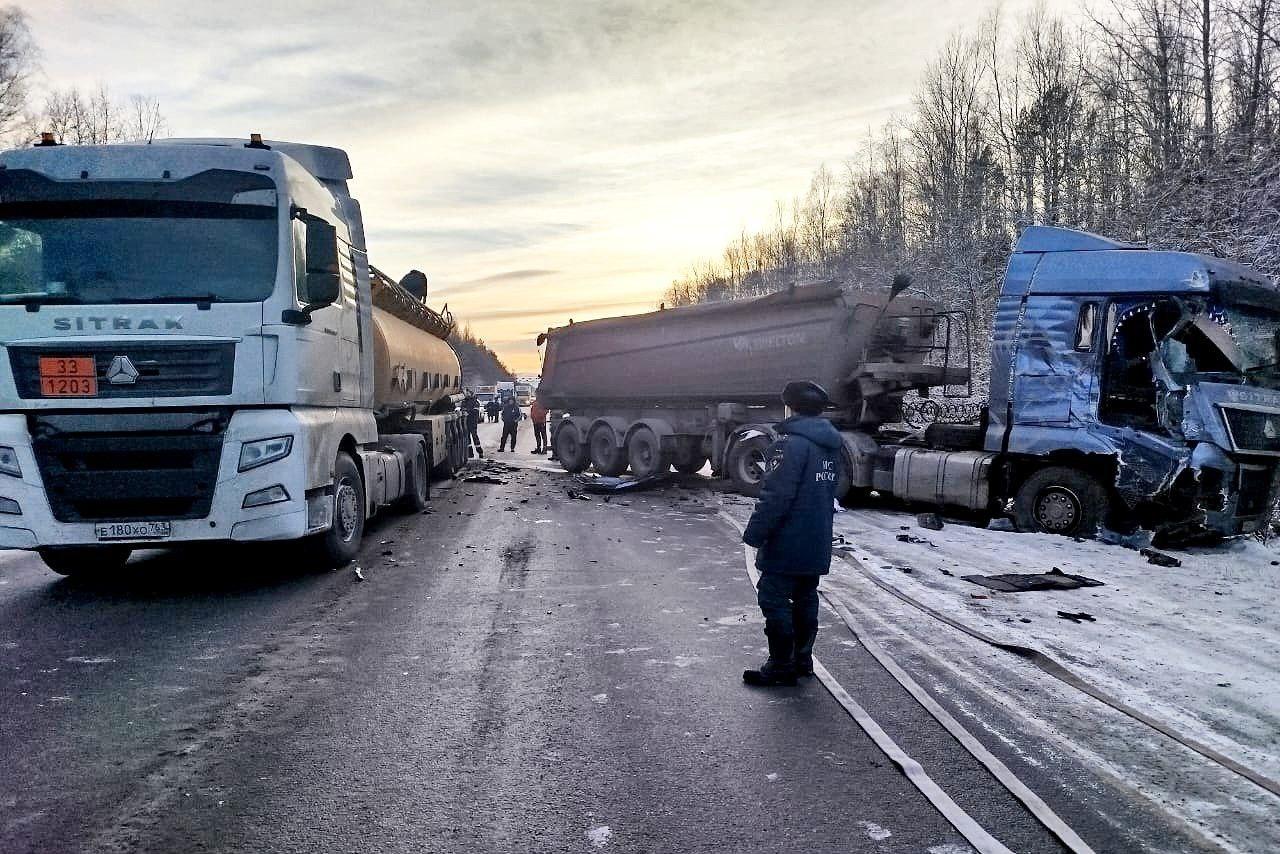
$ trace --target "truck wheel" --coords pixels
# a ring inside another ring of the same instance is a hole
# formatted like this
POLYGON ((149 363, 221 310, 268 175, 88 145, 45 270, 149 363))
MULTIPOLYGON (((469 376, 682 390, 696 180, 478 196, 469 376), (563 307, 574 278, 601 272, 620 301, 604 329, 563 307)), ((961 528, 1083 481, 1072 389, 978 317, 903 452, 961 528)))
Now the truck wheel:
POLYGON ((344 452, 339 452, 335 464, 334 501, 333 521, 329 530, 316 536, 316 546, 321 560, 329 567, 341 567, 352 561, 358 553, 364 528, 366 503, 365 492, 359 470, 351 456, 344 452))
POLYGON ((588 449, 581 437, 576 425, 566 421, 557 430, 554 437, 554 442, 556 454, 563 468, 568 472, 577 473, 584 471, 590 463, 588 449))
POLYGON ((1038 470, 1026 479, 1015 495, 1013 511, 1015 525, 1020 531, 1047 533, 1068 536, 1094 536, 1107 515, 1110 502, 1106 490, 1094 476, 1074 468, 1055 466, 1038 470))
POLYGON ((660 438, 649 427, 641 427, 633 431, 627 442, 627 456, 633 473, 638 479, 667 472, 671 464, 662 451, 660 438))
POLYGON ((726 460, 727 473, 736 490, 740 493, 752 497, 757 497, 760 493, 767 470, 767 453, 772 443, 767 436, 753 436, 735 443, 726 460))
POLYGON ((589 454, 592 466, 602 475, 615 477, 624 473, 629 465, 625 450, 617 445, 614 429, 606 424, 601 424, 592 430, 589 436, 589 454))
POLYGON ((427 459, 424 447, 420 446, 411 461, 411 465, 407 472, 408 480, 406 494, 401 500, 401 508, 406 512, 421 512, 428 507, 429 483, 430 474, 427 467, 427 459))
POLYGON ((65 546, 40 548, 38 553, 48 568, 59 574, 66 576, 85 576, 108 573, 121 569, 131 554, 133 548, 126 546, 65 546))

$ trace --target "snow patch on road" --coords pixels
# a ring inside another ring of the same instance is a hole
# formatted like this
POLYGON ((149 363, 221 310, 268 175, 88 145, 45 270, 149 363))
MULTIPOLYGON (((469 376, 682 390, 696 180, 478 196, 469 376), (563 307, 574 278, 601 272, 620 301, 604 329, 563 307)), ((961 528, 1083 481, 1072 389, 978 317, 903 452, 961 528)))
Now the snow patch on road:
POLYGON ((592 696, 592 701, 599 705, 605 705, 608 701, 608 693, 599 693, 592 696))
POLYGON ((73 656, 65 659, 66 662, 94 665, 114 663, 115 659, 108 657, 97 657, 73 656))
POLYGON ((875 841, 882 841, 891 837, 892 835, 891 831, 873 822, 865 821, 860 821, 859 825, 863 827, 868 837, 875 841))
POLYGON ((588 830, 586 833, 588 839, 596 848, 603 848, 609 843, 613 835, 609 826, 602 825, 588 830))

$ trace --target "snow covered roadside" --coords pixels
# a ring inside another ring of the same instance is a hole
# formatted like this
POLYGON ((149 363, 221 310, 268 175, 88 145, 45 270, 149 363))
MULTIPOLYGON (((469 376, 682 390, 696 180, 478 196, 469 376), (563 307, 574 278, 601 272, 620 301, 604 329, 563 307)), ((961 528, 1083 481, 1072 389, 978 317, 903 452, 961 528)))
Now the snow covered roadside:
MULTIPOLYGON (((1002 641, 1032 647, 1045 652, 1106 691, 1273 779, 1280 776, 1280 615, 1275 602, 1280 580, 1280 553, 1253 541, 1232 542, 1221 547, 1171 553, 1183 561, 1180 568, 1155 567, 1136 551, 1091 541, 981 529, 950 523, 941 532, 919 529, 910 514, 860 509, 837 515, 836 526, 865 570, 917 600, 1002 641), (1041 573, 1053 568, 1101 580, 1106 586, 1064 591, 999 593, 960 579, 965 574, 1041 573), (1076 623, 1057 617, 1057 611, 1090 613, 1097 621, 1076 623), (900 542, 901 533, 927 542, 900 542)), ((840 560, 832 568, 837 577, 862 571, 840 560)))

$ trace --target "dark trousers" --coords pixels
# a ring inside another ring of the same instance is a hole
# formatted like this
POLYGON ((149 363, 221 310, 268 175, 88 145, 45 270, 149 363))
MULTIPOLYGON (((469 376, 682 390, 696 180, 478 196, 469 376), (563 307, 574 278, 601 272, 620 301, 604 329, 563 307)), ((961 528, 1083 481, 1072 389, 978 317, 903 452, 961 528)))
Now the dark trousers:
POLYGON ((516 436, 518 428, 518 422, 503 422, 503 429, 499 450, 504 450, 509 437, 511 449, 514 452, 516 444, 516 436))
POLYGON ((547 440, 547 430, 545 422, 533 422, 533 430, 537 452, 545 451, 548 447, 547 440))
POLYGON ((765 636, 779 636, 797 638, 799 643, 804 643, 817 627, 819 606, 818 591, 820 575, 789 575, 774 573, 762 573, 757 589, 758 603, 765 619, 765 636))
POLYGON ((467 428, 469 435, 469 440, 470 446, 477 453, 482 454, 482 449, 480 439, 478 435, 478 421, 472 421, 468 419, 467 424, 467 428))

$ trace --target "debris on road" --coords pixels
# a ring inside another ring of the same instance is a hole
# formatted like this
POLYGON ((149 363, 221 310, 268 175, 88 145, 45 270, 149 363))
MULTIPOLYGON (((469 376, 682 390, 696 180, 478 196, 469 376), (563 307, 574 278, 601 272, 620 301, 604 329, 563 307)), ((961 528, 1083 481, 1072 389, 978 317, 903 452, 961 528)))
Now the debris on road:
POLYGON ((477 473, 463 476, 460 481, 467 483, 474 483, 500 485, 505 485, 509 482, 507 481, 485 473, 477 473))
POLYGON ((898 534, 896 538, 898 542, 903 542, 911 544, 925 545, 936 548, 935 544, 924 538, 917 537, 907 534, 898 534))
POLYGON ((356 580, 362 582, 366 580, 366 579, 360 567, 355 567, 354 572, 354 576, 356 580))
POLYGON ((1024 574, 1014 573, 988 576, 978 575, 964 575, 961 579, 1000 592, 1032 592, 1050 590, 1070 590, 1082 587, 1092 587, 1105 586, 1103 582, 1081 575, 1065 573, 1055 566, 1050 572, 1024 574))
POLYGON ((1151 548, 1141 548, 1138 553, 1147 558, 1148 563, 1158 566, 1165 567, 1181 567, 1182 563, 1180 559, 1151 548))
POLYGON ((916 518, 919 527, 931 530, 939 531, 944 528, 944 524, 939 514, 935 513, 919 513, 916 518))
POLYGON ((1096 622, 1095 618, 1090 614, 1085 612, 1068 612, 1060 610, 1056 612, 1058 617, 1076 623, 1087 622, 1096 622))
POLYGON ((579 475, 576 479, 586 491, 598 494, 611 494, 651 489, 671 481, 671 476, 666 474, 656 474, 640 478, 630 477, 612 477, 597 475, 579 475))

